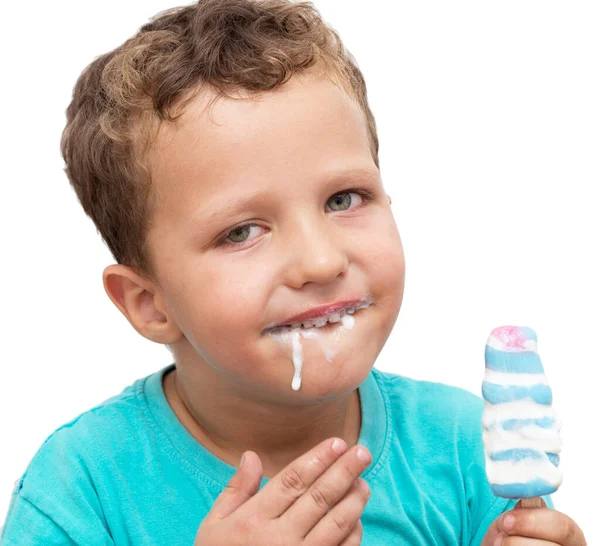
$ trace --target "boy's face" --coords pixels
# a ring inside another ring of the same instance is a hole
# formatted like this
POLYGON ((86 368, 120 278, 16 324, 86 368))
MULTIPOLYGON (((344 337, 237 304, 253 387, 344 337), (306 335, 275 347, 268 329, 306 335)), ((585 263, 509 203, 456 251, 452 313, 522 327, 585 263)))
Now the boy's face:
POLYGON ((205 108, 211 96, 201 94, 188 107, 176 126, 163 129, 149 158, 154 185, 160 196, 160 205, 155 209, 148 241, 157 276, 156 288, 169 315, 184 335, 173 347, 179 367, 210 366, 231 388, 231 392, 250 393, 255 397, 289 402, 334 396, 351 391, 364 380, 391 331, 401 305, 404 282, 404 260, 401 242, 378 170, 372 158, 364 115, 359 106, 341 89, 309 70, 256 100, 219 99, 211 110, 205 108), (352 330, 340 330, 340 324, 330 324, 316 332, 321 339, 301 339, 303 354, 302 389, 296 393, 290 388, 294 371, 291 346, 278 342, 270 328, 314 307, 371 297, 372 305, 353 314, 356 322, 352 330), (335 353, 328 361, 323 346, 335 353))

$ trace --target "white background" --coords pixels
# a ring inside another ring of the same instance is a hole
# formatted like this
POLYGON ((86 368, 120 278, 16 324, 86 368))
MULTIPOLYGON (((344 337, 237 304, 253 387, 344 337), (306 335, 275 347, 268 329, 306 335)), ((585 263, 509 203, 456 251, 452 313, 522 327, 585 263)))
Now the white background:
MULTIPOLYGON (((483 370, 483 346, 492 327, 505 324, 529 325, 538 332, 540 351, 563 423, 563 485, 555 496, 556 506, 579 522, 591 544, 600 544, 594 490, 600 486, 597 466, 598 394, 600 281, 598 191, 600 180, 600 4, 595 1, 463 1, 316 0, 316 7, 339 32, 365 74, 381 142, 381 168, 405 246, 407 265, 406 296, 399 320, 377 364, 379 368, 419 378, 449 383, 479 393, 483 370)), ((103 292, 100 272, 113 259, 78 204, 62 170, 59 141, 72 88, 79 73, 94 57, 120 44, 153 14, 172 5, 168 0, 39 1, 14 3, 3 8, 2 61, 2 156, 0 213, 2 328, 0 407, 2 442, 0 473, 0 522, 4 520, 13 484, 45 438, 58 426, 140 378, 170 363, 170 353, 136 334, 103 292)))

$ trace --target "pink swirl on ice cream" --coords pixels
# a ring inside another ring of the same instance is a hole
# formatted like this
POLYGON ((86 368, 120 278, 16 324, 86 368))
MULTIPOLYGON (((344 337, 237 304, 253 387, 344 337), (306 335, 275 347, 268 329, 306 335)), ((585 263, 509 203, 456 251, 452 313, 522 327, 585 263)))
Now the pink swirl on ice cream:
POLYGON ((525 345, 526 339, 519 327, 515 326, 503 326, 495 328, 490 335, 499 340, 503 344, 505 349, 525 349, 525 345))

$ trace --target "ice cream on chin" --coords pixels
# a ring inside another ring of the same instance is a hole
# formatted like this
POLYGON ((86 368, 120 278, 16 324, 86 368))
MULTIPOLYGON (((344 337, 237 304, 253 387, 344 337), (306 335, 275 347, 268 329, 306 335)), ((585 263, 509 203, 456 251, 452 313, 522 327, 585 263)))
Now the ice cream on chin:
POLYGON ((485 402, 482 424, 487 476, 494 494, 499 497, 514 499, 530 499, 556 492, 562 481, 562 474, 558 467, 561 445, 559 421, 552 407, 552 393, 545 376, 542 364, 537 351, 537 336, 530 327, 503 326, 493 330, 486 345, 485 354, 486 369, 482 389, 485 402))
POLYGON ((329 317, 322 317, 314 321, 307 322, 301 326, 297 326, 275 330, 268 335, 278 342, 290 356, 293 366, 293 377, 291 383, 292 388, 295 392, 301 388, 303 367, 305 363, 303 341, 309 339, 316 340, 327 362, 331 362, 336 355, 340 345, 341 338, 354 328, 355 322, 353 314, 370 305, 370 302, 358 307, 346 310, 340 313, 335 313, 329 317))

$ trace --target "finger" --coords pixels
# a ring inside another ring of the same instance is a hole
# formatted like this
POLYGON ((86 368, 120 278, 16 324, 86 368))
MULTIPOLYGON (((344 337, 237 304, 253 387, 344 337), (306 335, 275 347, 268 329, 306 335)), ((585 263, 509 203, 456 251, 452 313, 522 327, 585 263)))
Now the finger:
POLYGON ((530 538, 517 537, 514 536, 510 537, 504 537, 502 542, 494 545, 495 546, 560 546, 558 543, 552 542, 530 538))
POLYGON ((505 514, 502 514, 494 520, 488 529, 482 541, 480 546, 499 546, 500 541, 499 537, 504 537, 506 536, 502 528, 502 520, 505 514))
POLYGON ((365 480, 358 480, 357 485, 353 486, 346 496, 330 510, 308 534, 305 539, 308 544, 338 545, 347 537, 352 533, 354 528, 363 512, 370 495, 365 480))
MULTIPOLYGON (((480 546, 497 546, 496 541, 499 536, 507 536, 503 531, 502 523, 505 516, 505 514, 501 514, 490 526, 480 546)), ((527 509, 522 506, 523 501, 519 500, 517 504, 513 508, 514 510, 521 509, 527 509)), ((546 507, 546 503, 543 498, 539 497, 544 507, 546 507)))
MULTIPOLYGON (((481 543, 481 546, 505 546, 512 543, 514 545, 516 540, 516 544, 523 544, 518 541, 526 540, 537 540, 535 539, 525 539, 521 537, 511 537, 509 542, 508 539, 507 532, 504 531, 511 526, 511 520, 507 517, 514 512, 512 510, 498 516, 488 529, 487 533, 481 543), (506 519, 506 527, 505 524, 505 517, 506 519)), ((531 509, 521 507, 521 500, 515 505, 514 510, 529 510, 531 509)), ((546 545, 556 543, 550 543, 546 541, 542 541, 538 540, 537 542, 546 545)), ((529 546, 538 546, 537 544, 533 545, 527 545, 529 546)), ((546 505, 544 501, 544 506, 546 505)))
POLYGON ((318 478, 347 450, 346 443, 340 439, 329 439, 322 442, 295 460, 269 481, 243 508, 249 513, 259 513, 266 519, 274 519, 284 513, 312 484, 318 478))
POLYGON ((249 451, 243 454, 240 466, 226 487, 221 493, 206 518, 213 517, 218 519, 222 519, 228 516, 256 494, 259 488, 263 472, 262 463, 260 459, 256 453, 249 451))
POLYGON ((359 546, 361 543, 363 535, 363 529, 361 520, 359 519, 350 535, 339 545, 342 546, 359 546))
POLYGON ((286 524, 296 536, 306 536, 309 532, 348 492, 354 485, 360 475, 371 462, 371 456, 368 450, 363 446, 355 446, 346 453, 321 476, 308 489, 281 517, 282 522, 286 524))
POLYGON ((582 531, 570 517, 558 511, 546 508, 532 509, 521 508, 507 512, 502 516, 501 527, 505 534, 509 536, 527 537, 545 541, 557 543, 564 546, 585 546, 585 541, 582 531))

